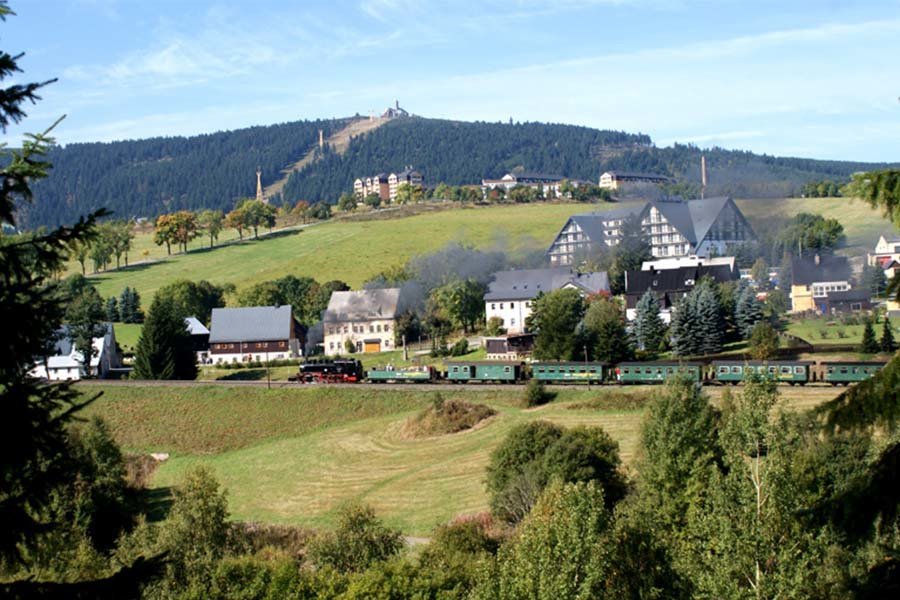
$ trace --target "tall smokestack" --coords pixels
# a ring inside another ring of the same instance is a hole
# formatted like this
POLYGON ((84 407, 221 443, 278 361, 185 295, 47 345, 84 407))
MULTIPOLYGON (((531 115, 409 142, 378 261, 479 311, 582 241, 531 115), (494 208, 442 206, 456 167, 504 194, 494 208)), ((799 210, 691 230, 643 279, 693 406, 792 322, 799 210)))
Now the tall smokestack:
POLYGON ((324 148, 324 139, 323 130, 319 128, 318 132, 319 140, 319 148, 322 149, 324 148))
POLYGON ((705 198, 705 193, 707 185, 707 171, 705 155, 701 155, 701 179, 702 183, 701 192, 701 199, 705 198))

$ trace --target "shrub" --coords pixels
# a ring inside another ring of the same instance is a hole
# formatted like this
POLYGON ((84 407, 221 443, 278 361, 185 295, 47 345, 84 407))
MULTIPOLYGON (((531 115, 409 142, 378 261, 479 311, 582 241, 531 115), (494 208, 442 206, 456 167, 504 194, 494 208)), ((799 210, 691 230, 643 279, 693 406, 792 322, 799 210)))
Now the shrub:
POLYGON ((404 434, 410 437, 427 437, 437 435, 451 434, 470 429, 482 421, 497 413, 491 408, 481 404, 472 404, 467 402, 454 400, 446 401, 438 393, 434 398, 432 406, 426 409, 417 415, 408 419, 403 429, 404 434))
POLYGON ((552 400, 556 396, 553 393, 547 392, 543 382, 535 379, 530 379, 525 388, 523 399, 523 403, 525 407, 532 407, 542 405, 552 400))
POLYGON ((377 562, 385 560, 399 553, 404 544, 401 532, 387 527, 378 519, 371 507, 354 502, 342 508, 338 516, 338 525, 334 531, 321 534, 312 540, 309 546, 309 556, 313 563, 320 567, 330 567, 342 572, 361 572, 377 562))
POLYGON ((470 352, 467 338, 462 338, 455 343, 449 350, 450 355, 455 357, 464 355, 470 352))
POLYGON ((486 326, 484 332, 485 336, 492 337, 498 336, 506 333, 506 329, 503 326, 503 322, 502 318, 494 316, 487 320, 486 326))
POLYGON ((350 339, 346 339, 344 343, 344 347, 347 354, 352 354, 356 352, 356 346, 352 340, 350 339))

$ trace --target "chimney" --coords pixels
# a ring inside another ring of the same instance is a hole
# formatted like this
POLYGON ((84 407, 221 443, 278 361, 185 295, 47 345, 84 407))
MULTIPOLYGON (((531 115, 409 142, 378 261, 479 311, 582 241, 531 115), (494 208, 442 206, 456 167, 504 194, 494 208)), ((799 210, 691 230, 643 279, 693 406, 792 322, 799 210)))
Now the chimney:
POLYGON ((395 100, 395 109, 399 110, 399 100, 395 100))
POLYGON ((701 191, 701 199, 705 198, 705 192, 707 184, 707 172, 705 155, 701 155, 701 180, 702 184, 701 191))
POLYGON ((814 258, 815 264, 817 266, 821 265, 820 264, 821 258, 820 260, 820 255, 817 253, 814 258))
POLYGON ((319 128, 318 132, 319 138, 319 148, 322 149, 324 148, 324 141, 323 130, 319 128))

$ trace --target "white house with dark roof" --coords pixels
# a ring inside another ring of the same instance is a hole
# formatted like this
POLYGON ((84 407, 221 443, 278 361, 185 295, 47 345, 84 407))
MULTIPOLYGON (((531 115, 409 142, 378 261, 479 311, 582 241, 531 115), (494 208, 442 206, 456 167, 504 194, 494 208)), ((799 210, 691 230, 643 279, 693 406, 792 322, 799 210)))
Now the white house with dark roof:
POLYGON ((36 362, 34 367, 30 373, 33 377, 55 381, 78 380, 88 375, 104 378, 110 370, 121 365, 121 357, 117 351, 113 323, 105 323, 106 331, 104 335, 93 339, 94 354, 91 359, 89 367, 84 364, 84 355, 75 348, 74 342, 69 335, 67 327, 63 327, 56 333, 56 341, 52 348, 52 354, 36 362))
POLYGON ((268 306, 225 308, 214 308, 212 312, 209 340, 209 357, 213 363, 264 361, 295 358, 301 355, 301 331, 299 325, 292 316, 292 307, 287 306, 268 306))
MULTIPOLYGON (((485 197, 494 189, 503 189, 506 193, 519 186, 530 187, 540 192, 546 197, 561 195, 560 187, 565 178, 561 176, 541 173, 525 172, 521 173, 508 173, 499 179, 482 179, 482 191, 485 197)), ((571 184, 576 187, 582 182, 575 180, 570 180, 571 184)))
POLYGON ((348 340, 353 344, 356 352, 381 352, 395 349, 394 336, 397 319, 406 308, 401 288, 384 288, 354 291, 336 291, 332 293, 328 306, 323 315, 324 337, 324 353, 330 355, 338 355, 346 352, 345 348, 348 340))
POLYGON ((609 282, 606 272, 579 273, 568 267, 556 267, 554 268, 500 271, 496 273, 484 297, 486 320, 496 316, 502 320, 502 325, 509 334, 521 333, 525 331, 525 321, 532 311, 532 302, 538 294, 566 288, 576 289, 585 296, 609 291, 609 282))
POLYGON ((603 247, 616 245, 621 237, 621 224, 634 214, 639 214, 643 231, 649 237, 652 255, 657 258, 688 256, 705 256, 727 254, 731 247, 756 239, 756 234, 730 196, 688 201, 676 200, 655 200, 636 207, 628 207, 605 213, 589 213, 570 217, 547 252, 551 265, 571 265, 579 262, 579 256, 603 247))

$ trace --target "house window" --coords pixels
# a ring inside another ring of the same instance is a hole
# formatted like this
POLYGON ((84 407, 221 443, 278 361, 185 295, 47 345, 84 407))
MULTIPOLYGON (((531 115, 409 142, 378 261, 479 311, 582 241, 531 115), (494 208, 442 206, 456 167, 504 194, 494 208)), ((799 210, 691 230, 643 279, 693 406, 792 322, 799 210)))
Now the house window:
POLYGON ((390 332, 391 328, 391 325, 389 324, 385 324, 384 327, 384 331, 386 332, 390 332))
POLYGON ((381 324, 377 324, 376 327, 376 331, 380 333, 382 328, 381 329, 381 324))
POLYGON ((510 325, 513 326, 515 326, 515 320, 513 317, 510 321, 510 325))
POLYGON ((370 324, 369 327, 369 331, 370 333, 374 333, 374 325, 370 324))
POLYGON ((496 304, 494 303, 491 304, 491 309, 494 310, 496 309, 496 304))
POLYGON ((499 306, 500 310, 503 310, 504 306, 503 303, 500 303, 499 306))

